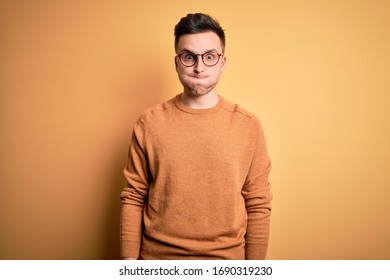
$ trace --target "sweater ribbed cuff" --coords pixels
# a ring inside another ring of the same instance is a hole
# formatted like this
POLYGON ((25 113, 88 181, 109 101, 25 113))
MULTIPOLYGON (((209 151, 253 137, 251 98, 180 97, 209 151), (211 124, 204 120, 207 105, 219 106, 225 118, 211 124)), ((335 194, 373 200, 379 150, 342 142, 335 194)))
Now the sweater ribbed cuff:
POLYGON ((141 243, 128 240, 122 240, 121 243, 121 258, 137 258, 139 257, 140 245, 140 244, 141 243))
POLYGON ((268 244, 246 244, 245 254, 247 260, 265 260, 266 258, 268 246, 268 244))

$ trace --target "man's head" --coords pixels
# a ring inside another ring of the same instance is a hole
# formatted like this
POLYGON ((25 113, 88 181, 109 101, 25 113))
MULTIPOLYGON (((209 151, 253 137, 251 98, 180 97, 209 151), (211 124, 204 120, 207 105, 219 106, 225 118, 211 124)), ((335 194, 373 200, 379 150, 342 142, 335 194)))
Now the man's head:
POLYGON ((217 21, 206 15, 202 14, 190 14, 182 18, 175 28, 175 49, 176 53, 175 60, 176 69, 180 81, 184 88, 184 94, 187 96, 203 96, 207 94, 216 95, 216 86, 219 80, 221 74, 225 70, 226 58, 224 54, 225 38, 224 32, 217 21))
POLYGON ((223 53, 225 49, 225 33, 218 21, 214 19, 210 16, 205 14, 199 13, 195 13, 193 14, 189 14, 185 17, 183 17, 175 27, 174 31, 175 39, 175 49, 177 52, 177 47, 180 37, 187 34, 194 34, 208 32, 210 31, 215 33, 219 37, 223 53))

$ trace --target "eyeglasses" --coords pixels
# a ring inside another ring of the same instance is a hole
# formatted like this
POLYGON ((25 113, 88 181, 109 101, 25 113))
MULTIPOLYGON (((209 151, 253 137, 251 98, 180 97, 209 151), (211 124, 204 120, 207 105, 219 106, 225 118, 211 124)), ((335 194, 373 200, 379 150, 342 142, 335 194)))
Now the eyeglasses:
POLYGON ((177 56, 182 64, 187 67, 191 67, 197 63, 199 55, 201 57, 204 64, 209 67, 215 66, 219 61, 221 56, 224 54, 222 53, 220 54, 216 52, 212 51, 211 52, 207 52, 203 54, 196 54, 188 52, 184 52, 180 54, 177 55, 177 56))

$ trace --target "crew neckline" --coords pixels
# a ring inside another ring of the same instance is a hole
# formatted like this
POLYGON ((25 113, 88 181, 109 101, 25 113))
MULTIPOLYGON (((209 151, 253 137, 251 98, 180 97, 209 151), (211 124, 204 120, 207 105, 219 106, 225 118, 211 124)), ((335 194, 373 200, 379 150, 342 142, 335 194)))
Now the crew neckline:
POLYGON ((182 111, 186 112, 186 113, 202 115, 211 114, 215 113, 221 108, 224 101, 223 97, 219 95, 218 94, 219 99, 217 104, 214 106, 210 108, 202 109, 197 109, 191 108, 185 105, 181 102, 181 97, 182 93, 178 94, 177 94, 174 100, 175 101, 175 105, 182 111))

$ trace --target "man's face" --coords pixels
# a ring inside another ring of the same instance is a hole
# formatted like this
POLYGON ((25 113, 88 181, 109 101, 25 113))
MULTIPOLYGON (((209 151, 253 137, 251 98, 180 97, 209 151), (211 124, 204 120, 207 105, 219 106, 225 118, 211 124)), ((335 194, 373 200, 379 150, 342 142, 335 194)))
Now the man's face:
MULTIPOLYGON (((220 56, 218 63, 215 65, 210 67, 205 65, 201 56, 195 56, 196 62, 193 66, 188 67, 182 64, 178 57, 176 56, 175 61, 177 73, 180 81, 184 88, 184 92, 189 95, 198 96, 204 95, 210 93, 217 93, 215 88, 219 80, 221 73, 225 70, 226 59, 224 56, 220 56)), ((180 37, 177 46, 176 51, 179 56, 183 53, 194 54, 204 54, 209 52, 213 52, 218 54, 222 54, 222 46, 218 35, 211 31, 197 34, 187 34, 180 37)), ((208 59, 206 55, 205 60, 208 59)))

